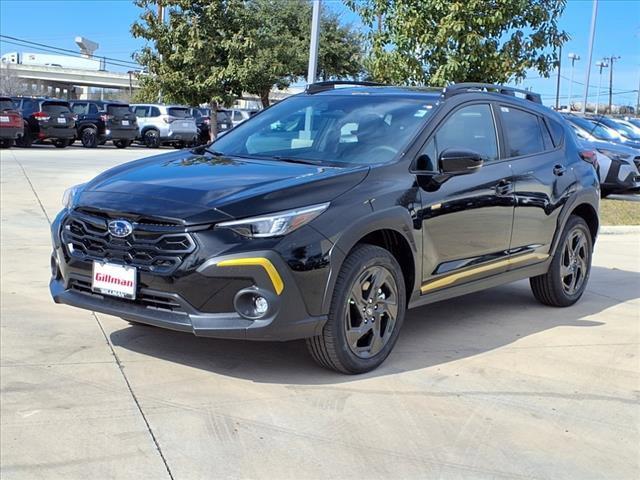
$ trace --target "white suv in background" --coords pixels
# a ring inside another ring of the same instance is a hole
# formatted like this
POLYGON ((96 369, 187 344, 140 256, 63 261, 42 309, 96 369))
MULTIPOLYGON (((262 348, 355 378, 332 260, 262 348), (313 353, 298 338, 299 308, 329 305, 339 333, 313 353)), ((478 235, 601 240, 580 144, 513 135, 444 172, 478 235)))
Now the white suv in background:
POLYGON ((230 112, 233 127, 234 127, 250 118, 252 116, 256 114, 260 110, 250 109, 232 109, 228 112, 230 112))
POLYGON ((197 129, 195 120, 191 115, 188 107, 177 105, 147 104, 131 104, 131 108, 138 120, 139 130, 139 140, 148 147, 155 148, 165 144, 169 144, 177 148, 182 148, 195 142, 197 137, 197 129))

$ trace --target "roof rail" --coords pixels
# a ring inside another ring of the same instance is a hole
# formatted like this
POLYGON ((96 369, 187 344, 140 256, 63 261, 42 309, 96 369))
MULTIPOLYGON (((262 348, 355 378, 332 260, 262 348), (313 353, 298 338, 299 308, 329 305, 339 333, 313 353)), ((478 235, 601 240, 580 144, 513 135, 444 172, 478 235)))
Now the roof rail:
POLYGON ((444 88, 443 93, 443 98, 447 99, 458 94, 476 91, 481 91, 492 92, 515 97, 517 93, 522 95, 524 99, 531 101, 535 103, 542 104, 541 96, 538 94, 527 90, 501 85, 482 83, 478 83, 462 82, 464 83, 453 84, 444 88))
POLYGON ((333 80, 331 81, 325 81, 308 84, 305 89, 305 93, 312 94, 333 89, 338 85, 368 86, 384 86, 384 84, 375 82, 365 81, 333 80))

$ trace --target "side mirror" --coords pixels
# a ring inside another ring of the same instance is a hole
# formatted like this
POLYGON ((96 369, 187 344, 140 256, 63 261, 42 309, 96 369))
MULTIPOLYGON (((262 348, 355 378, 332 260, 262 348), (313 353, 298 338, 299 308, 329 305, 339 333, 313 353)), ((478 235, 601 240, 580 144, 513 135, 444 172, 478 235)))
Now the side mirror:
POLYGON ((470 150, 456 149, 447 149, 440 154, 439 161, 440 172, 445 175, 461 175, 473 173, 481 168, 484 162, 482 157, 476 152, 470 150))

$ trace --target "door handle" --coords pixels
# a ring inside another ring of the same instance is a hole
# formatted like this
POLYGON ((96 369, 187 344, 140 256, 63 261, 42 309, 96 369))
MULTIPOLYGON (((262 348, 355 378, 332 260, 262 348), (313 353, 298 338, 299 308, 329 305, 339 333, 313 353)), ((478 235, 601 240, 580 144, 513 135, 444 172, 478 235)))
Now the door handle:
POLYGON ((553 169, 553 174, 556 176, 561 176, 566 172, 566 168, 564 166, 560 165, 555 165, 553 169))
POLYGON ((513 191, 513 184, 511 181, 507 180, 502 180, 496 185, 495 190, 497 195, 502 196, 510 195, 513 191))

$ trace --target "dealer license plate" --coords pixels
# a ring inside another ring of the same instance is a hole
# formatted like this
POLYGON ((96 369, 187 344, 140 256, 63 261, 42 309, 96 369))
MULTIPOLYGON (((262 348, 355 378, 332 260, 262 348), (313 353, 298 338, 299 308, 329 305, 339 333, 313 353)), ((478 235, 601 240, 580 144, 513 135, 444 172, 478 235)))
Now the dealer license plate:
POLYGON ((136 284, 137 276, 135 267, 100 262, 94 261, 93 266, 92 291, 103 294, 133 300, 136 296, 136 284))
POLYGON ((123 126, 127 126, 129 125, 129 121, 127 120, 122 120, 122 124, 123 126))
POLYGON ((58 117, 57 122, 60 124, 66 124, 66 118, 59 118, 58 117))

